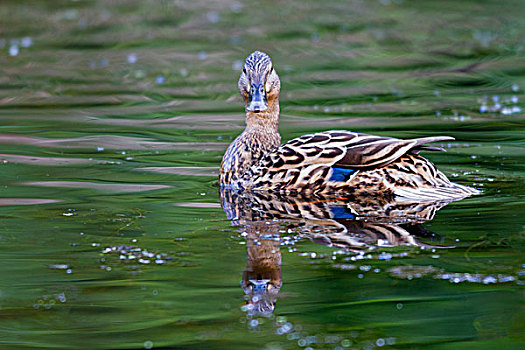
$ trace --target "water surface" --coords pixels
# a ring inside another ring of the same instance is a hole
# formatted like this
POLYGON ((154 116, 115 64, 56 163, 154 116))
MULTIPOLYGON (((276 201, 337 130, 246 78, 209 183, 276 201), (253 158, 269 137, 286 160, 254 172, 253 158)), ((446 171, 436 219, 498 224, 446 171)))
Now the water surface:
POLYGON ((0 246, 0 348, 182 348, 241 349, 345 348, 520 349, 525 346, 524 279, 524 141, 525 76, 523 3, 488 1, 363 1, 215 2, 197 1, 134 1, 3 1, 0 7, 0 246), (430 216, 407 226, 407 222, 370 222, 353 218, 330 221, 289 213, 290 204, 270 213, 262 200, 240 219, 222 211, 216 171, 225 148, 243 129, 243 110, 236 86, 243 59, 256 48, 270 54, 282 81, 280 130, 284 141, 313 131, 343 128, 393 137, 454 136, 457 140, 443 145, 448 152, 427 154, 453 181, 480 189, 484 194, 445 205, 430 216), (245 283, 258 242, 269 247, 277 291, 258 313, 245 283))

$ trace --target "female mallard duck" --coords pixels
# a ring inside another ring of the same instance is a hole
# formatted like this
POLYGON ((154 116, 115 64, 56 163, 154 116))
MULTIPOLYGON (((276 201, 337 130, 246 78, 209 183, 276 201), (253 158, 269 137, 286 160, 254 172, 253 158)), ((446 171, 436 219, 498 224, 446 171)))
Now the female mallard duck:
POLYGON ((238 84, 240 92, 245 102, 246 128, 227 149, 220 166, 220 185, 226 188, 278 192, 286 194, 294 193, 315 194, 319 193, 358 196, 370 195, 424 201, 459 199, 479 192, 475 189, 453 183, 429 161, 417 153, 423 150, 443 152, 442 148, 425 145, 430 142, 452 140, 452 137, 444 136, 420 138, 405 140, 341 130, 321 132, 302 136, 280 145, 281 138, 278 131, 280 81, 269 56, 257 50, 247 57, 238 84))

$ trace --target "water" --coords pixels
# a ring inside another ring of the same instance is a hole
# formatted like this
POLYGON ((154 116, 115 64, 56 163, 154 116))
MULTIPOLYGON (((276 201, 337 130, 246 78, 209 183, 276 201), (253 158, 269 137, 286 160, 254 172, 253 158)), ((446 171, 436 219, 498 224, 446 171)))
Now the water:
POLYGON ((524 348, 523 285, 524 281, 523 142, 525 83, 523 2, 354 1, 350 2, 210 2, 197 0, 189 2, 5 1, 0 5, 0 166, 2 170, 0 209, 0 340, 2 348, 283 348, 371 349, 376 348, 524 348), (420 208, 406 218, 387 222, 349 218, 328 220, 317 212, 289 212, 299 204, 270 197, 272 212, 264 199, 252 199, 252 207, 233 205, 242 216, 222 211, 216 170, 226 146, 243 128, 243 113, 236 86, 242 60, 255 48, 269 52, 282 81, 281 131, 284 141, 311 131, 341 128, 397 137, 452 135, 458 140, 444 145, 448 153, 428 155, 453 181, 479 188, 484 194, 437 208, 426 217, 420 208), (268 264, 258 277, 248 273, 261 267, 260 259, 268 264), (254 293, 272 283, 271 293, 254 293))

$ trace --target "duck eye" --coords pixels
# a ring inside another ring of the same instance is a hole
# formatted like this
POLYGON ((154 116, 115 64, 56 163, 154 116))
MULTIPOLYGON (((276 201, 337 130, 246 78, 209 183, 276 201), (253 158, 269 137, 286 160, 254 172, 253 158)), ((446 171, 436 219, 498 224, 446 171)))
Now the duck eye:
POLYGON ((247 69, 243 68, 243 73, 246 74, 246 70, 247 69))

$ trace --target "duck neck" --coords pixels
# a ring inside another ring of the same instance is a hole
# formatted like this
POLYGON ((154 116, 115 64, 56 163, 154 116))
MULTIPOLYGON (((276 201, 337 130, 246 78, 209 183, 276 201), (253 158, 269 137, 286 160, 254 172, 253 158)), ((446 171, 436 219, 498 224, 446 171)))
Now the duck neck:
POLYGON ((250 112, 246 112, 246 132, 278 134, 279 114, 279 104, 277 99, 274 103, 269 104, 269 109, 263 112, 256 113, 250 112))

